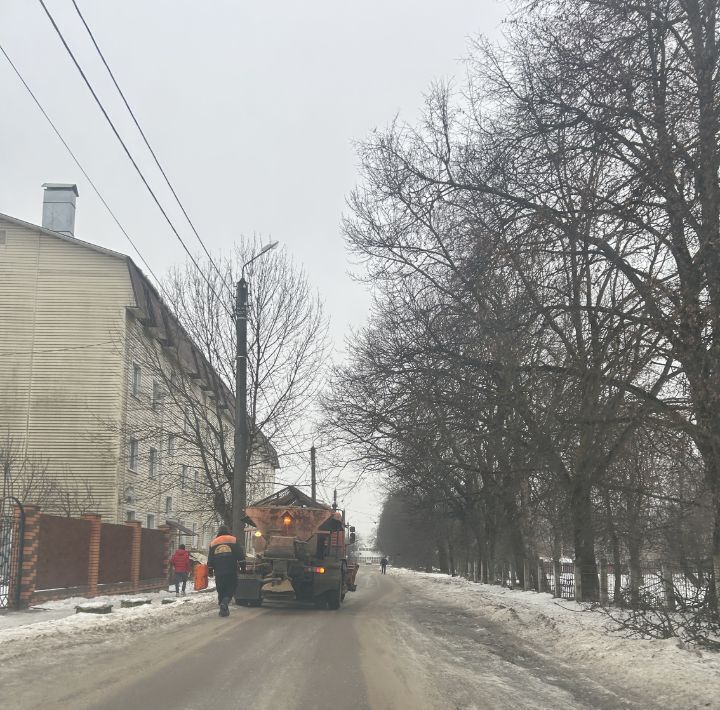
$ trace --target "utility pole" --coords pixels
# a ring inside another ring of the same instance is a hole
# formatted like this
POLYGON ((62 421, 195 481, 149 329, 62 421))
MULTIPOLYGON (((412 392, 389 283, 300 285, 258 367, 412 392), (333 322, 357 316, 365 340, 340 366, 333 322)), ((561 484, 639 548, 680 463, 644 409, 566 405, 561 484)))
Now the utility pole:
POLYGON ((243 538, 244 526, 244 513, 247 503, 247 447, 248 433, 247 410, 247 325, 248 285, 243 274, 236 286, 236 304, 235 308, 236 328, 236 378, 234 454, 232 529, 233 533, 240 542, 243 538))
POLYGON ((239 542, 243 543, 245 510, 247 503, 247 471, 250 454, 248 445, 249 431, 247 412, 247 326, 248 304, 248 283, 244 276, 245 268, 256 259, 276 247, 279 243, 275 241, 268 244, 242 266, 240 281, 236 283, 235 306, 236 346, 236 371, 234 450, 233 485, 232 531, 239 542))
POLYGON ((316 450, 313 444, 310 450, 311 462, 311 497, 313 502, 316 502, 316 450))

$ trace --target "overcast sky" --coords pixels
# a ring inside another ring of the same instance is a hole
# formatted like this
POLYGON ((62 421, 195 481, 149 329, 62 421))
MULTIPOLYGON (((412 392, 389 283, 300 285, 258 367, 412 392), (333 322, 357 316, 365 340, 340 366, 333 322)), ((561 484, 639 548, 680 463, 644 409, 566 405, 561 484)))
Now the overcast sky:
MULTIPOLYGON (((234 0, 76 0, 202 238, 211 250, 228 249, 239 234, 257 234, 280 241, 305 268, 326 302, 337 352, 341 352, 346 334, 364 322, 369 296, 348 275, 350 267, 339 227, 346 196, 358 180, 353 141, 362 140, 373 128, 385 126, 397 115, 412 121, 418 116, 426 89, 433 80, 464 75, 460 60, 466 53, 468 37, 480 34, 499 40, 506 5, 496 0, 276 0, 265 2, 234 0)), ((64 50, 39 2, 32 0, 0 0, 0 41, 156 273, 184 260, 184 253, 127 159, 64 50)), ((75 236, 134 256, 131 248, 19 82, 4 58, 0 58, 0 211, 36 224, 41 222, 43 182, 74 182, 79 188, 75 236)), ((182 221, 129 120, 69 0, 45 0, 126 141, 178 226, 182 221)), ((377 517, 372 485, 366 485, 345 502, 364 532, 377 517)), ((184 225, 182 235, 192 242, 191 230, 184 225)))

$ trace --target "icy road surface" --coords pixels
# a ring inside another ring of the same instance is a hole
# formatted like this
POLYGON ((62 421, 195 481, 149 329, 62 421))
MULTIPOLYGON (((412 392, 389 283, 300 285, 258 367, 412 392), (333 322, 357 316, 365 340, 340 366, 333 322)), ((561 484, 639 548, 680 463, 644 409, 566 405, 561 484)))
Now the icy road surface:
MULTIPOLYGON (((5 644, 0 637, 0 684, 5 698, 15 710, 29 708, 127 710, 206 710, 210 708, 255 710, 518 709, 596 708, 606 710, 625 708, 719 708, 715 659, 704 660, 674 648, 670 657, 684 675, 675 692, 669 666, 650 684, 642 664, 664 664, 661 644, 658 657, 647 642, 613 641, 618 653, 578 657, 547 641, 563 632, 544 623, 529 624, 507 605, 516 598, 523 614, 522 594, 497 602, 500 590, 392 570, 386 577, 366 565, 360 571, 358 592, 348 595, 341 611, 323 611, 286 605, 253 609, 232 607, 230 619, 219 618, 210 598, 138 615, 135 621, 99 621, 85 628, 70 626, 59 635, 50 633, 5 644), (624 674, 612 665, 626 653, 624 674)), ((553 622, 544 614, 534 617, 553 622)))

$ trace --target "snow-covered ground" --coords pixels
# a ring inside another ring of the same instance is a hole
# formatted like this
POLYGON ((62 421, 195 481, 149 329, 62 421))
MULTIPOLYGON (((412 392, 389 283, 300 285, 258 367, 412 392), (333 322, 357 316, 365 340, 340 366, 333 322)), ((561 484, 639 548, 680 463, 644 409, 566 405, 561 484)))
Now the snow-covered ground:
POLYGON ((545 650, 547 654, 571 662, 599 668, 616 682, 646 693, 652 698, 667 697, 672 708, 720 708, 720 654, 684 647, 677 639, 647 640, 625 638, 611 630, 607 617, 576 602, 555 599, 551 595, 511 590, 497 586, 480 584, 442 574, 416 572, 392 567, 387 573, 401 578, 404 583, 439 601, 444 601, 506 626, 510 632, 545 650))
POLYGON ((80 634, 84 640, 99 640, 113 634, 126 636, 142 629, 166 623, 179 614, 184 615, 198 611, 200 606, 209 608, 215 604, 214 579, 210 579, 210 589, 197 593, 189 582, 186 595, 177 597, 172 586, 164 591, 101 596, 91 598, 75 597, 40 604, 27 610, 0 614, 0 659, 23 654, 31 650, 35 644, 50 645, 62 644, 80 634), (112 603, 113 607, 111 614, 76 613, 76 606, 94 606, 112 603), (149 599, 151 603, 135 607, 121 608, 122 600, 149 599), (174 600, 173 604, 162 604, 163 599, 174 600))

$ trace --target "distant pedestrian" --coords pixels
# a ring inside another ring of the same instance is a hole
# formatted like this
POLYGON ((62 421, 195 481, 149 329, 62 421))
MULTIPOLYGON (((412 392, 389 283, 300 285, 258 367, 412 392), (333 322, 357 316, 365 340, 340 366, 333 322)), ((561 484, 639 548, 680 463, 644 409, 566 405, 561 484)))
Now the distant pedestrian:
POLYGON ((215 576, 220 616, 229 616, 229 604, 234 594, 237 583, 237 570, 238 562, 244 561, 244 553, 235 536, 231 535, 227 527, 223 525, 218 530, 217 536, 210 544, 208 559, 208 571, 215 576))
POLYGON ((178 548, 173 555, 171 559, 171 563, 174 569, 174 583, 177 597, 180 593, 180 585, 182 582, 182 594, 186 595, 186 585, 191 565, 190 560, 190 556, 184 544, 180 544, 178 548))
POLYGON ((380 562, 381 566, 381 572, 383 575, 386 574, 386 570, 388 563, 388 562, 387 558, 383 557, 380 562))

